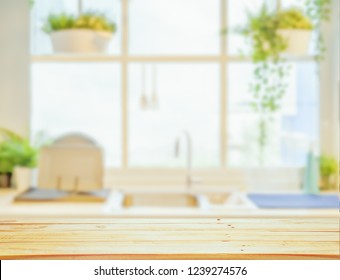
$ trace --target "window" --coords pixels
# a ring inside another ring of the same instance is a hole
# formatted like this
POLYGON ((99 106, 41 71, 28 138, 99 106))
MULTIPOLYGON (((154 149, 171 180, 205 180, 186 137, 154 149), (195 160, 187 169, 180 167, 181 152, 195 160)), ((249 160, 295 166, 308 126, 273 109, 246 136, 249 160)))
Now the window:
MULTIPOLYGON (((265 162, 274 166, 301 166, 305 164, 305 155, 311 144, 317 142, 318 136, 318 87, 316 77, 317 70, 315 62, 296 62, 292 64, 292 70, 288 79, 289 86, 283 101, 283 106, 282 110, 270 125, 269 129, 268 144, 264 152, 265 162)), ((248 92, 249 88, 249 84, 252 78, 252 65, 249 63, 230 63, 228 69, 228 87, 229 97, 227 102, 228 110, 228 161, 231 166, 240 166, 255 165, 258 163, 259 146, 257 143, 259 122, 256 113, 249 108, 250 96, 248 92)))
POLYGON ((220 37, 219 27, 220 25, 219 0, 184 0, 135 0, 129 2, 129 38, 130 42, 129 49, 131 55, 207 55, 218 54, 220 37))
POLYGON ((219 108, 218 104, 219 90, 219 64, 204 63, 200 64, 176 63, 164 64, 148 65, 132 64, 129 70, 129 113, 129 162, 132 167, 173 167, 184 166, 186 161, 183 152, 178 160, 174 156, 174 144, 181 131, 188 131, 193 139, 193 167, 218 167, 219 159, 219 147, 218 143, 219 135, 219 108), (151 88, 146 91, 150 107, 156 105, 157 107, 147 111, 143 110, 140 105, 144 93, 141 78, 141 72, 146 69, 149 75, 156 69, 157 73, 157 87, 156 92, 151 88), (157 104, 152 104, 153 98, 152 93, 157 93, 157 104))
POLYGON ((32 69, 32 101, 32 129, 33 133, 44 132, 48 134, 48 137, 58 137, 64 134, 76 132, 94 137, 98 144, 105 149, 105 157, 107 166, 121 167, 121 123, 120 68, 118 64, 104 63, 34 63, 32 69))
MULTIPOLYGON (((248 107, 252 65, 248 59, 240 56, 240 50, 246 47, 241 37, 235 34, 221 35, 221 30, 226 27, 232 28, 244 24, 247 18, 247 11, 256 12, 265 1, 274 10, 279 3, 283 7, 298 4, 299 0, 238 0, 95 0, 55 0, 51 1, 37 0, 32 11, 31 45, 32 59, 32 134, 42 131, 53 137, 69 132, 81 132, 92 136, 104 147, 107 166, 117 168, 183 168, 185 164, 184 152, 179 159, 174 156, 174 142, 183 130, 188 131, 193 139, 193 166, 197 168, 219 168, 238 167, 257 164, 258 149, 256 145, 257 115, 248 107), (118 24, 118 31, 114 36, 107 55, 74 56, 53 54, 49 36, 41 31, 42 22, 51 13, 65 12, 75 14, 88 10, 103 11, 118 24)), ((307 149, 311 142, 318 142, 318 110, 319 104, 316 66, 312 58, 290 60, 293 69, 289 78, 289 89, 286 95, 284 108, 270 127, 272 136, 266 154, 266 163, 276 166, 303 166, 307 149)))

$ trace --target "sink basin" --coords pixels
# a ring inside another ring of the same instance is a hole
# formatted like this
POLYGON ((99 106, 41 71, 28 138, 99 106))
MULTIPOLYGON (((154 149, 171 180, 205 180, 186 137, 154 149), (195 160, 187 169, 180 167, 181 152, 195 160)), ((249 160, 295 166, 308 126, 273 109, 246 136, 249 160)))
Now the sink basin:
POLYGON ((246 197, 246 195, 236 192, 230 192, 228 193, 212 193, 204 194, 203 196, 203 200, 209 207, 211 209, 217 208, 218 209, 222 208, 226 208, 245 209, 254 208, 254 204, 246 197))
POLYGON ((169 208, 170 207, 192 208, 199 207, 198 197, 194 195, 189 194, 167 193, 125 193, 122 204, 124 208, 135 207, 159 207, 163 208, 165 207, 169 208))
POLYGON ((138 208, 149 209, 156 208, 162 211, 171 209, 169 213, 171 213, 172 209, 202 210, 213 210, 254 209, 257 207, 247 198, 246 194, 232 191, 230 192, 206 192, 192 193, 170 192, 147 192, 131 191, 123 192, 119 191, 113 197, 110 205, 111 209, 140 209, 138 208))
POLYGON ((217 193, 214 193, 210 194, 206 194, 205 196, 209 203, 209 204, 218 205, 223 205, 230 201, 232 197, 231 193, 221 194, 217 193))

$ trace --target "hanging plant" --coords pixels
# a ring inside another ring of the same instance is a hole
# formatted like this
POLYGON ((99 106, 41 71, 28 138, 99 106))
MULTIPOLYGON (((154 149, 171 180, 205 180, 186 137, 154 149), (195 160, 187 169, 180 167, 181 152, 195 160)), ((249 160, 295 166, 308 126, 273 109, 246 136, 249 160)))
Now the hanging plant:
POLYGON ((259 163, 263 165, 264 161, 265 148, 268 144, 269 138, 269 127, 277 114, 282 109, 282 100, 287 90, 287 77, 289 76, 291 67, 283 57, 283 54, 288 50, 295 55, 308 50, 310 34, 314 24, 305 16, 301 10, 294 8, 277 12, 278 11, 270 12, 264 4, 258 14, 254 14, 248 13, 248 23, 243 27, 237 30, 247 39, 251 46, 251 57, 254 64, 253 77, 253 81, 250 85, 250 92, 252 96, 251 107, 259 116, 257 141, 259 148, 259 163), (301 43, 297 44, 298 49, 289 46, 296 40, 292 37, 295 31, 298 31, 298 36, 305 35, 306 39, 305 46, 301 50, 301 43))
POLYGON ((77 17, 63 13, 61 14, 51 14, 47 19, 43 27, 43 31, 50 35, 54 51, 60 53, 101 53, 106 52, 109 44, 112 38, 112 34, 116 31, 116 24, 101 13, 93 12, 87 12, 77 17))
POLYGON ((248 13, 248 23, 243 27, 237 29, 237 31, 247 39, 249 44, 251 47, 251 55, 253 62, 257 63, 258 62, 267 61, 278 62, 281 58, 282 54, 286 52, 290 44, 294 43, 285 36, 284 32, 289 31, 305 32, 310 33, 313 28, 313 24, 309 18, 303 14, 301 10, 294 8, 277 12, 270 12, 264 4, 258 14, 254 14, 248 13))

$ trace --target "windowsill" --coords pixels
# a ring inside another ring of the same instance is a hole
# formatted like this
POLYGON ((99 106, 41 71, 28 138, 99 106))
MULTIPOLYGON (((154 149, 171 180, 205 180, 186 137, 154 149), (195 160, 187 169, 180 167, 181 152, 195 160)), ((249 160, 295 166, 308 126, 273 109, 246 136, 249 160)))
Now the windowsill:
MULTIPOLYGON (((228 55, 222 56, 217 54, 215 55, 209 55, 204 54, 200 55, 180 55, 176 54, 172 55, 128 55, 126 56, 114 54, 41 54, 39 55, 31 55, 32 62, 52 62, 57 61, 61 62, 86 61, 92 62, 90 61, 108 61, 119 62, 123 60, 130 62, 145 62, 143 61, 152 62, 152 61, 163 62, 175 61, 182 62, 219 62, 224 59, 227 62, 251 62, 251 58, 235 55, 228 55)), ((307 55, 305 56, 289 56, 284 58, 290 61, 313 61, 315 58, 311 55, 307 55)))
MULTIPOLYGON (((191 175, 200 182, 196 185, 200 188, 210 188, 213 186, 223 188, 243 190, 250 189, 267 190, 274 190, 295 191, 300 190, 302 179, 302 168, 294 167, 267 167, 263 169, 259 168, 229 168, 225 169, 221 168, 211 169, 192 169, 191 175)), ((186 169, 144 168, 134 168, 124 169, 110 168, 106 170, 105 179, 105 185, 109 187, 114 186, 139 186, 148 188, 172 186, 185 186, 185 180, 187 172, 186 169)))

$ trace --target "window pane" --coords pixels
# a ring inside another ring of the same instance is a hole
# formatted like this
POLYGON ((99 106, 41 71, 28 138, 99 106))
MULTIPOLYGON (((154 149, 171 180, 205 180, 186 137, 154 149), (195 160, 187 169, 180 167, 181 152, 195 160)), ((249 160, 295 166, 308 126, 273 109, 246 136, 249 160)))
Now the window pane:
POLYGON ((105 149, 106 165, 113 166, 120 166, 121 160, 121 128, 120 73, 119 66, 115 64, 95 63, 64 64, 60 63, 34 63, 32 69, 32 124, 31 124, 33 136, 39 132, 43 131, 52 137, 58 137, 63 134, 77 132, 87 134, 96 140, 105 149))
POLYGON ((129 5, 130 47, 131 54, 165 55, 170 54, 217 54, 219 50, 220 29, 219 8, 219 0, 140 0, 129 1, 129 5))
MULTIPOLYGON (((32 54, 52 54, 53 52, 51 42, 49 35, 43 32, 42 28, 46 20, 51 13, 57 14, 62 13, 77 15, 79 14, 78 0, 35 0, 34 6, 31 10, 31 50, 32 54)), ((88 0, 83 0, 83 11, 97 11, 103 13, 108 16, 117 23, 118 28, 117 33, 114 34, 112 41, 109 47, 109 53, 114 54, 120 54, 121 22, 121 0, 98 0, 94 1, 88 0)))
MULTIPOLYGON (((273 165, 299 166, 304 164, 307 149, 311 142, 317 142, 318 138, 318 88, 316 76, 316 67, 314 62, 300 62, 294 64, 288 81, 289 87, 284 99, 284 104, 281 113, 278 118, 273 121, 269 128, 268 144, 264 155, 265 163, 273 165)), ((229 89, 228 109, 229 113, 228 118, 228 160, 230 166, 259 165, 259 145, 257 141, 259 133, 259 124, 257 114, 253 112, 249 105, 250 98, 249 85, 252 79, 252 65, 245 63, 234 63, 229 65, 229 89)))
POLYGON ((313 62, 302 62, 294 64, 295 94, 295 110, 288 111, 283 117, 281 121, 282 130, 281 151, 283 164, 290 165, 304 165, 306 158, 306 152, 311 144, 319 144, 319 85, 317 77, 317 65, 313 62))
POLYGON ((293 7, 303 8, 302 9, 305 7, 305 1, 299 0, 282 0, 281 2, 281 6, 283 9, 293 7))
POLYGON ((31 50, 32 54, 48 54, 52 53, 52 47, 49 35, 42 31, 43 26, 49 14, 53 13, 57 13, 78 14, 78 7, 77 0, 52 0, 48 1, 44 0, 38 0, 34 2, 34 5, 31 10, 31 50))
POLYGON ((181 137, 181 157, 176 159, 174 155, 175 141, 182 131, 188 131, 191 135, 193 143, 193 166, 198 167, 217 167, 219 160, 219 69, 218 65, 214 64, 164 64, 150 65, 132 64, 129 69, 130 78, 129 91, 129 161, 131 166, 154 167, 184 167, 186 163, 186 148, 185 138, 181 137), (152 94, 155 90, 158 98, 158 109, 143 109, 142 104, 152 106, 152 94), (153 79, 154 67, 156 67, 157 79, 156 87, 154 87, 153 79), (146 83, 143 85, 143 68, 146 83), (143 99, 143 91, 147 96, 143 99))

